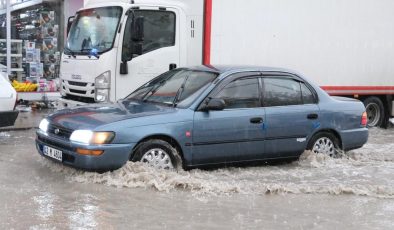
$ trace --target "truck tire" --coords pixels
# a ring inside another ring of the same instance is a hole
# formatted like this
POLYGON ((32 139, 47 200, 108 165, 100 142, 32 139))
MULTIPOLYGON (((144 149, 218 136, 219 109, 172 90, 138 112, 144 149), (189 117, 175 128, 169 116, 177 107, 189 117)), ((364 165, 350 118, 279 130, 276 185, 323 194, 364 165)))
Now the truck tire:
POLYGON ((147 164, 155 168, 162 169, 168 169, 172 170, 173 169, 178 170, 182 168, 182 159, 179 154, 176 148, 172 147, 168 142, 158 139, 153 139, 140 143, 137 147, 131 160, 135 162, 139 161, 147 164))
POLYGON ((371 127, 378 127, 382 126, 385 116, 385 112, 384 107, 382 101, 377 97, 373 96, 365 99, 363 102, 366 108, 367 115, 368 121, 368 126, 371 127))

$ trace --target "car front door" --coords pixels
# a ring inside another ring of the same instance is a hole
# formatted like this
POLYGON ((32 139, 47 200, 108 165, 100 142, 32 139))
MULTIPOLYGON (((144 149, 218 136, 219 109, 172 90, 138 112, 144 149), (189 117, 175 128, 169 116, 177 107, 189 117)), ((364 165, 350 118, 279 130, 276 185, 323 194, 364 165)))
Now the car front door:
POLYGON ((277 76, 273 77, 263 77, 263 104, 266 111, 266 118, 265 122, 266 134, 266 139, 265 148, 266 154, 276 157, 293 157, 302 153, 306 147, 308 137, 314 130, 320 126, 319 119, 319 108, 317 104, 317 98, 310 86, 300 80, 284 76, 277 76))
POLYGON ((216 163, 226 163, 257 159, 261 157, 264 151, 264 137, 263 122, 265 118, 265 112, 261 105, 260 88, 259 77, 255 76, 249 77, 236 78, 230 82, 224 83, 218 86, 219 90, 213 92, 209 97, 219 98, 224 100, 226 104, 224 110, 218 111, 196 111, 194 117, 193 140, 193 165, 216 163))

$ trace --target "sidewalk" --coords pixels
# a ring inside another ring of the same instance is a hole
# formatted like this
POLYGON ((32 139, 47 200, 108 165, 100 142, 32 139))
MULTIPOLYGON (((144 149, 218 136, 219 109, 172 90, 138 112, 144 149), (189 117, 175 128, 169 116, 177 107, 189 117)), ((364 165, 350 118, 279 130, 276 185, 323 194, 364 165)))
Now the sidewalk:
POLYGON ((16 121, 15 122, 14 126, 0 127, 0 132, 4 131, 19 130, 24 130, 34 128, 38 128, 40 121, 49 114, 55 111, 54 109, 41 109, 39 110, 34 110, 25 112, 21 111, 20 111, 16 121))

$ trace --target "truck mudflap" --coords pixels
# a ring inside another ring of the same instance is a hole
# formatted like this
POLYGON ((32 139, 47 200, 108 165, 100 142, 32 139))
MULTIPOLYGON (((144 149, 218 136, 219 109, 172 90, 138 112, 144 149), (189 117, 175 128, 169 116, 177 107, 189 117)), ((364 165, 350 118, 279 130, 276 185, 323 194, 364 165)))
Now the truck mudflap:
POLYGON ((15 111, 15 110, 13 111, 8 111, 0 112, 0 127, 13 126, 17 117, 18 117, 19 111, 15 111))
POLYGON ((67 99, 63 98, 61 98, 57 100, 55 104, 56 109, 72 108, 73 107, 86 105, 88 103, 85 103, 77 101, 67 99))

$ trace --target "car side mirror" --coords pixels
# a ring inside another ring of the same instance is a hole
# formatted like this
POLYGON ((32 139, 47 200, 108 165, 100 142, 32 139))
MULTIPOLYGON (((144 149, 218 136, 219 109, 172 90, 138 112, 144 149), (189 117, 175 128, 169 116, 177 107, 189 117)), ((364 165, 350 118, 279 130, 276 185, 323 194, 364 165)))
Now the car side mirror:
POLYGON ((205 111, 211 111, 209 110, 215 111, 219 111, 224 109, 225 107, 225 101, 223 99, 217 98, 213 98, 208 101, 208 102, 203 108, 202 110, 205 111))

